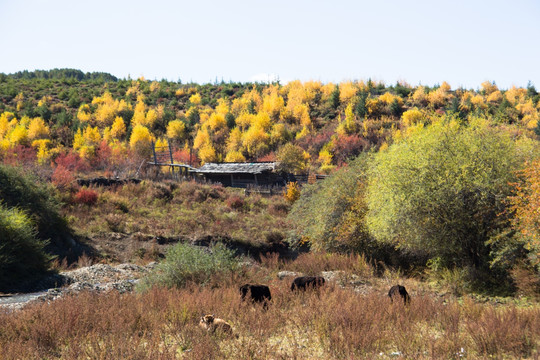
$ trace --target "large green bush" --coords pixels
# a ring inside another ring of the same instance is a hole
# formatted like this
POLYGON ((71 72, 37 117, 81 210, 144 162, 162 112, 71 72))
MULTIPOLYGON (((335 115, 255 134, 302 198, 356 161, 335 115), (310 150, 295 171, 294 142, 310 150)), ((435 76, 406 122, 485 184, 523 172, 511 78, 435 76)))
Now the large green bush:
POLYGON ((7 292, 21 287, 28 281, 42 274, 47 270, 50 257, 44 251, 45 242, 40 240, 36 236, 35 226, 30 218, 22 211, 15 208, 9 208, 0 203, 0 292, 7 292))
POLYGON ((14 207, 25 211, 27 215, 33 219, 37 228, 37 235, 41 240, 51 239, 55 239, 63 236, 67 231, 67 226, 64 220, 60 215, 59 211, 60 205, 54 194, 52 187, 44 185, 30 175, 23 174, 19 169, 10 166, 0 165, 0 200, 8 207, 14 207))
POLYGON ((224 244, 218 243, 208 248, 199 247, 184 243, 179 243, 169 249, 164 261, 158 265, 154 271, 148 276, 142 280, 138 287, 141 290, 146 290, 155 286, 161 286, 170 288, 185 286, 188 282, 192 282, 200 284, 205 284, 215 275, 220 273, 225 274, 234 272, 238 266, 238 261, 235 257, 233 251, 226 248, 224 244))
POLYGON ((427 250, 433 258, 443 262, 443 266, 454 267, 487 268, 491 262, 494 249, 488 240, 501 233, 508 224, 506 217, 507 199, 514 189, 510 184, 516 180, 516 170, 520 169, 526 159, 533 156, 535 145, 532 140, 519 140, 507 132, 490 127, 479 121, 467 126, 461 126, 453 120, 442 120, 424 128, 420 127, 409 136, 374 156, 367 191, 367 204, 369 209, 366 220, 370 231, 378 240, 396 244, 402 247, 427 250))

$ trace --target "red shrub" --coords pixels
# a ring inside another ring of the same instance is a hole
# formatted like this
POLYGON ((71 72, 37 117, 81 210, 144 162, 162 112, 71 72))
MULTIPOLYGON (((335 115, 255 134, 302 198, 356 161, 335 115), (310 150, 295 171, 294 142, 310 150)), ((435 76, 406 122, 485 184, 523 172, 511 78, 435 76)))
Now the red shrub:
POLYGON ((98 198, 98 193, 92 190, 88 189, 81 189, 75 194, 74 198, 74 202, 80 204, 92 205, 96 203, 98 198))
POLYGON ((334 154, 334 158, 337 164, 339 165, 346 162, 351 158, 355 157, 361 153, 365 149, 369 146, 369 142, 365 139, 356 134, 351 135, 340 135, 336 137, 333 141, 334 146, 333 150, 334 154))
POLYGON ((193 150, 191 156, 191 161, 190 158, 190 150, 188 149, 179 149, 173 153, 173 158, 175 162, 183 163, 186 164, 190 164, 190 162, 192 166, 194 166, 199 164, 199 160, 197 156, 197 154, 195 150, 193 150))
POLYGON ((74 183, 74 177, 72 173, 67 168, 62 165, 58 165, 55 169, 52 175, 51 180, 52 182, 57 188, 64 189, 71 187, 74 183))
POLYGON ((56 157, 55 162, 57 165, 61 165, 70 171, 82 171, 87 170, 90 168, 89 164, 76 153, 72 151, 68 152, 62 153, 56 157))
POLYGON ((228 207, 232 209, 238 210, 243 208, 245 203, 243 199, 241 197, 234 195, 230 197, 229 197, 226 202, 228 207))
POLYGON ((36 159, 36 150, 31 147, 27 147, 22 145, 18 145, 14 147, 7 150, 2 154, 0 154, 0 158, 3 163, 15 166, 20 165, 24 165, 31 164, 35 163, 36 159))
POLYGON ((272 161, 272 162, 277 160, 276 156, 274 152, 270 152, 270 153, 263 156, 257 159, 257 161, 264 162, 268 162, 272 161))

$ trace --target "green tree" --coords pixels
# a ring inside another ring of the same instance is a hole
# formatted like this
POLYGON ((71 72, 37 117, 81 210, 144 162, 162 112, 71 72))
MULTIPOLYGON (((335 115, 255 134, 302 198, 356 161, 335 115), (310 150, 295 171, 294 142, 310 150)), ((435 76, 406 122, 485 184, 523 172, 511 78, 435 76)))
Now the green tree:
POLYGON ((46 243, 38 239, 35 226, 29 216, 24 212, 16 208, 9 208, 0 202, 0 292, 8 292, 20 289, 24 287, 25 283, 33 279, 47 271, 49 262, 52 258, 44 252, 44 248, 46 243))
POLYGON ((7 166, 0 165, 0 202, 11 208, 17 208, 23 211, 31 217, 35 223, 37 228, 37 236, 41 239, 60 239, 69 232, 64 219, 60 216, 59 212, 60 204, 54 195, 54 191, 51 187, 43 185, 36 179, 23 173, 15 168, 7 166))
POLYGON ((304 186, 300 197, 294 204, 288 216, 294 228, 289 239, 291 243, 308 242, 313 250, 354 250, 364 253, 370 257, 374 256, 377 245, 369 235, 365 222, 365 214, 367 209, 364 198, 364 192, 366 180, 366 173, 367 155, 362 155, 348 166, 337 171, 324 181, 304 186))
POLYGON ((301 147, 288 143, 281 147, 277 154, 277 158, 279 161, 281 170, 290 173, 296 173, 296 174, 305 172, 307 165, 309 159, 307 154, 301 147))
POLYGON ((509 134, 475 121, 468 127, 459 126, 456 121, 445 119, 425 128, 420 127, 408 137, 376 155, 370 169, 367 196, 368 213, 367 222, 370 231, 379 240, 407 248, 428 250, 432 258, 441 258, 445 266, 470 266, 477 269, 490 265, 492 247, 487 242, 493 236, 509 223, 501 220, 500 214, 504 213, 507 198, 512 192, 511 182, 515 181, 517 171, 523 164, 525 158, 532 155, 534 146, 530 140, 516 140, 509 134))

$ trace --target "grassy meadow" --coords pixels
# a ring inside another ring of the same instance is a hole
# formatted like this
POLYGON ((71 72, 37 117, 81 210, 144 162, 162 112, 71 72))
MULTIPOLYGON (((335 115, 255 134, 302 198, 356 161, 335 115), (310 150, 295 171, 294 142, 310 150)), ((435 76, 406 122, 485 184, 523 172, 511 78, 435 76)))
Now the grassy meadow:
POLYGON ((401 358, 405 359, 452 358, 537 358, 540 338, 540 309, 537 304, 492 301, 481 303, 469 297, 457 298, 441 292, 435 292, 426 283, 400 277, 397 273, 389 271, 375 277, 372 269, 362 257, 325 254, 303 254, 293 261, 280 261, 277 256, 263 257, 257 266, 248 266, 230 274, 215 274, 204 286, 194 283, 178 288, 156 287, 147 291, 120 295, 114 292, 99 296, 89 293, 66 297, 50 303, 36 303, 17 313, 0 313, 0 347, 4 359, 300 359, 401 358), (317 273, 329 269, 343 270, 321 290, 295 294, 290 291, 291 276, 280 281, 276 274, 283 269, 291 269, 308 273, 317 273), (266 312, 258 304, 242 303, 237 288, 245 282, 258 282, 270 285, 273 300, 266 312), (235 336, 208 333, 197 325, 202 314, 213 314, 231 323, 235 336), (392 304, 386 294, 389 287, 398 281, 406 286, 412 297, 411 305, 405 306, 399 302, 392 304))

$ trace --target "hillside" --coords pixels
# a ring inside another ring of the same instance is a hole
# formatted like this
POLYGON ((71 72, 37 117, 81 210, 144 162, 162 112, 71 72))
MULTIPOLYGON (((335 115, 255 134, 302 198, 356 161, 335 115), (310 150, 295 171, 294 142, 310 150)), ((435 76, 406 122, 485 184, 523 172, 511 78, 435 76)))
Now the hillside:
POLYGON ((514 132, 537 139, 540 97, 534 87, 499 89, 494 83, 484 82, 478 90, 453 89, 446 83, 432 87, 397 84, 390 86, 369 80, 348 82, 338 84, 294 81, 284 85, 279 84, 241 83, 185 84, 181 82, 120 79, 101 73, 83 73, 77 70, 57 69, 49 71, 23 72, 0 76, 0 145, 4 162, 17 163, 34 160, 42 164, 58 165, 72 151, 81 159, 73 167, 118 173, 134 167, 135 159, 148 156, 151 141, 161 145, 171 142, 176 150, 174 156, 178 162, 188 162, 190 147, 199 162, 272 160, 277 158, 290 166, 292 172, 308 172, 327 173, 342 166, 362 152, 388 146, 397 135, 407 132, 408 127, 420 123, 427 123, 448 115, 467 123, 474 118, 482 118, 497 126, 502 126, 514 132), (24 149, 24 156, 14 155, 24 149))

